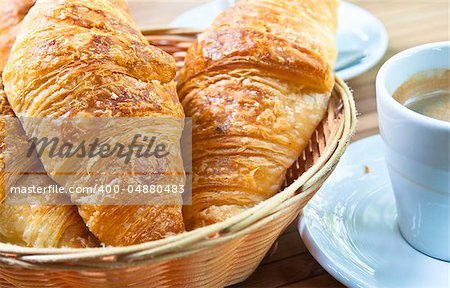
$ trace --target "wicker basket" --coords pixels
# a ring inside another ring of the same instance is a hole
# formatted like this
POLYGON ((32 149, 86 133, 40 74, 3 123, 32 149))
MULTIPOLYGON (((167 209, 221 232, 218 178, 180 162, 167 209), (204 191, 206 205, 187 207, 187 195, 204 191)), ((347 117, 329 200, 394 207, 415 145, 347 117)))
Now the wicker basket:
MULTIPOLYGON (((352 95, 345 83, 337 79, 326 117, 316 131, 304 153, 288 171, 284 188, 277 195, 255 207, 224 222, 158 241, 122 248, 73 249, 46 249, 26 248, 0 243, 0 287, 216 287, 234 284, 242 281, 250 276, 282 232, 298 215, 300 211, 332 172, 347 145, 356 125, 356 114, 352 95)), ((173 55, 181 67, 187 49, 197 35, 197 31, 163 29, 143 32, 151 43, 160 47, 173 55)))

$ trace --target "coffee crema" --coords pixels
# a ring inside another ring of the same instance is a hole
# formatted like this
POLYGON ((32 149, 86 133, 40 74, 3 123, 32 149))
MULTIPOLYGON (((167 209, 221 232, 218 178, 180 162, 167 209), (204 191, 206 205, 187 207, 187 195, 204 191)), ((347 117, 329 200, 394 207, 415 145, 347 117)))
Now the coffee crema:
POLYGON ((398 102, 411 110, 423 115, 436 119, 448 122, 450 122, 450 69, 435 69, 428 71, 419 73, 415 75, 408 80, 397 89, 393 96, 398 102))

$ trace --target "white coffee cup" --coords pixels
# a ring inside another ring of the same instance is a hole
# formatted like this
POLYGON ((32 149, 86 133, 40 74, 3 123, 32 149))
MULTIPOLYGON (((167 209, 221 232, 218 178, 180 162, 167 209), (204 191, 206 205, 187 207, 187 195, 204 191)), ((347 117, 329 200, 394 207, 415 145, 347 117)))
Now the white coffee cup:
POLYGON ((450 261, 450 123, 427 117, 410 110, 395 100, 392 96, 397 89, 415 74, 436 69, 450 69, 450 42, 439 42, 416 47, 397 54, 383 65, 378 74, 376 83, 380 130, 385 146, 385 155, 391 181, 395 196, 398 215, 398 223, 402 234, 409 244, 418 250, 432 257, 446 261, 450 261))

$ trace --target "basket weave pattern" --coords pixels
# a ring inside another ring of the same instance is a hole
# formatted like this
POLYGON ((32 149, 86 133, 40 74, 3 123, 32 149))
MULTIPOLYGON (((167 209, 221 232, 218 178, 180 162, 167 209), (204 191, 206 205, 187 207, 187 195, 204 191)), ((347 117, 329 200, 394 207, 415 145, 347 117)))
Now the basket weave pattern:
MULTIPOLYGON (((345 83, 338 79, 329 105, 327 115, 314 134, 305 152, 288 171, 284 187, 279 194, 251 209, 224 222, 172 237, 153 242, 127 247, 112 247, 97 249, 44 249, 26 248, 0 243, 0 287, 201 287, 218 287, 238 283, 248 278, 257 267, 281 233, 295 218, 331 173, 345 149, 356 125, 356 113, 351 93, 345 83)), ((199 31, 160 29, 161 30, 143 31, 150 43, 163 49, 175 57, 178 67, 182 66, 187 50, 199 31)))

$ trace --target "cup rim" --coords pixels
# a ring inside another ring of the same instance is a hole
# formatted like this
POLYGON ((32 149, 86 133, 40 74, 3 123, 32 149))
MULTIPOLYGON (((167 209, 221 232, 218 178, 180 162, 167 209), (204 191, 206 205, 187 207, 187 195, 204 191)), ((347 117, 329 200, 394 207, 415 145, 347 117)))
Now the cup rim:
POLYGON ((380 69, 377 75, 376 79, 377 97, 383 98, 387 104, 392 106, 403 116, 413 120, 414 121, 430 127, 442 129, 450 131, 450 123, 442 120, 435 119, 431 117, 420 114, 407 108, 392 97, 392 93, 389 93, 386 84, 386 76, 393 66, 400 60, 409 57, 422 51, 438 48, 450 48, 450 41, 444 41, 440 42, 436 42, 413 47, 398 53, 385 62, 380 69))

